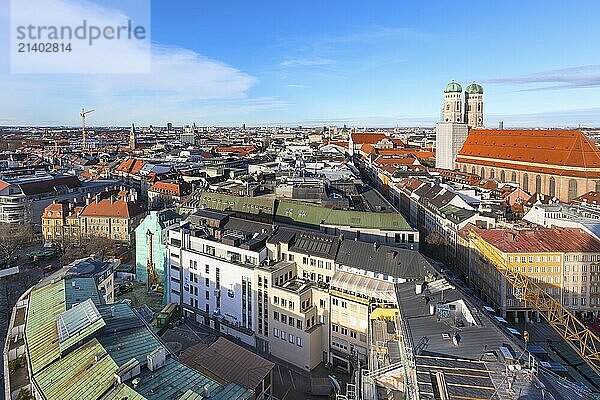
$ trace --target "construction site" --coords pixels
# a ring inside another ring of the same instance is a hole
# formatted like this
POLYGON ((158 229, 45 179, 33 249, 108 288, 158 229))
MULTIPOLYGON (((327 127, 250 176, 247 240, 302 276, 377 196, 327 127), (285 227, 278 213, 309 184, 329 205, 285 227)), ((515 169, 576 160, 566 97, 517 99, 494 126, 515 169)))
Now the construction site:
POLYGON ((453 276, 442 276, 425 283, 406 282, 395 284, 397 303, 371 304, 368 365, 357 365, 353 384, 349 384, 340 399, 361 399, 365 400, 402 399, 600 399, 600 379, 598 373, 598 337, 566 309, 528 278, 507 267, 495 248, 488 246, 473 232, 469 238, 477 256, 501 273, 513 287, 516 295, 544 319, 539 322, 510 322, 479 298, 465 285, 453 276))

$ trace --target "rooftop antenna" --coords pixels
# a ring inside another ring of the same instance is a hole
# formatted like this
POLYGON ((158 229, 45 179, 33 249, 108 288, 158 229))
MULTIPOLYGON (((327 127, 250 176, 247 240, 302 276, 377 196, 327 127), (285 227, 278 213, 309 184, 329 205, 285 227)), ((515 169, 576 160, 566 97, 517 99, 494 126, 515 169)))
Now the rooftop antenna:
POLYGON ((82 110, 80 114, 82 118, 82 146, 85 151, 86 147, 86 138, 85 125, 85 121, 86 115, 91 113, 95 111, 95 109, 93 109, 86 111, 85 110, 83 107, 82 110))

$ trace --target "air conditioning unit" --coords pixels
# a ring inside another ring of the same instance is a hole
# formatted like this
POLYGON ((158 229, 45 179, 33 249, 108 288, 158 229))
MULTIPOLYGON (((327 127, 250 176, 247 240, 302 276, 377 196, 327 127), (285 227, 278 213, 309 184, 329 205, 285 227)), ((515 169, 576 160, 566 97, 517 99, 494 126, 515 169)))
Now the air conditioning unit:
POLYGON ((147 366, 150 371, 154 371, 160 368, 165 365, 166 359, 166 355, 164 347, 160 347, 147 355, 147 366))

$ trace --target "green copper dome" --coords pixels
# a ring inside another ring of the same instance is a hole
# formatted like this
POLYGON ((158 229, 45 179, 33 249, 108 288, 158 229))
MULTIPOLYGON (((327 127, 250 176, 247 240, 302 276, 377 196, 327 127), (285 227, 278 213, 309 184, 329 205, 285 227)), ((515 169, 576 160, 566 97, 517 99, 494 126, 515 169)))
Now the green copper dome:
POLYGON ((482 86, 476 83, 472 83, 466 87, 466 93, 471 94, 483 94, 483 90, 482 86))
POLYGON ((454 81, 449 82, 444 90, 445 93, 458 92, 462 92, 462 88, 460 84, 459 84, 454 81))

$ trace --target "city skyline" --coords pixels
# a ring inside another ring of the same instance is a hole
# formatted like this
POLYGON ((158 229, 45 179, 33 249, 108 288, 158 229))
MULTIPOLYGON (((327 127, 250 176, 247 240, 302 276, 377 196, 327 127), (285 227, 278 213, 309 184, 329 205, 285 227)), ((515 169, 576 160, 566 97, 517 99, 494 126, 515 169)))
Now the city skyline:
MULTIPOLYGON (((599 126, 600 62, 588 37, 597 36, 599 30, 592 18, 598 5, 588 1, 585 7, 569 7, 562 2, 506 3, 499 7, 472 2, 460 4, 398 5, 390 2, 374 7, 354 2, 284 6, 271 1, 258 4, 192 4, 175 9, 166 1, 152 1, 152 73, 148 75, 10 74, 8 57, 0 62, 0 82, 10 96, 2 96, 0 125, 78 126, 81 106, 98 109, 89 121, 90 126, 139 125, 188 124, 235 126, 297 125, 312 126, 332 124, 369 127, 432 126, 440 119, 441 94, 446 84, 453 79, 465 86, 475 80, 484 86, 486 102, 486 126, 495 127, 500 119, 508 126, 523 127, 599 126)), ((2 26, 0 34, 5 40, 9 34, 9 5, 0 7, 2 26)), ((93 1, 55 0, 57 15, 64 10, 93 1)), ((103 7, 102 12, 117 15, 119 10, 103 7)), ((87 8, 90 13, 99 8, 87 8)))

